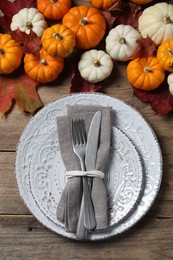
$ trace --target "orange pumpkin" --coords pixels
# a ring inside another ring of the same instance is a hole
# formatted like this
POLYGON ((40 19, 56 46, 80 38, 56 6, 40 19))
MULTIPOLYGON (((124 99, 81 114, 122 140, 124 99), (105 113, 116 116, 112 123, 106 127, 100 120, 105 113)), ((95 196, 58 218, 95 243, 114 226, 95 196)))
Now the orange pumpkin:
POLYGON ((75 33, 76 39, 76 46, 80 49, 88 49, 94 47, 100 42, 103 37, 105 33, 106 28, 106 24, 105 19, 100 12, 100 11, 95 8, 90 7, 88 6, 82 5, 80 6, 71 8, 67 14, 63 17, 62 22, 62 23, 68 27, 75 33))
POLYGON ((154 0, 131 0, 131 2, 142 5, 145 4, 152 2, 154 0))
POLYGON ((37 0, 37 9, 48 19, 57 20, 62 18, 69 10, 71 6, 71 0, 37 0))
POLYGON ((39 82, 44 83, 50 82, 56 79, 62 71, 64 66, 64 60, 62 57, 58 58, 53 57, 47 54, 43 48, 40 51, 40 57, 35 56, 31 54, 26 54, 24 58, 24 68, 29 77, 39 82))
POLYGON ((75 45, 75 36, 74 32, 67 27, 67 26, 59 24, 56 24, 46 29, 43 34, 41 39, 42 43, 42 45, 45 50, 49 55, 56 56, 66 57, 67 56, 72 52, 75 45))
POLYGON ((119 1, 117 0, 99 0, 101 1, 95 0, 88 0, 89 4, 90 3, 95 7, 99 9, 108 9, 116 3, 119 1))
POLYGON ((21 63, 22 58, 23 54, 22 50, 20 48, 19 44, 13 40, 9 34, 1 34, 0 32, 0 74, 7 74, 11 73, 16 69, 18 68, 21 63))
POLYGON ((160 86, 160 85, 163 81, 165 77, 165 72, 158 63, 157 59, 153 56, 151 56, 147 58, 138 58, 131 61, 129 63, 127 67, 127 76, 128 80, 135 88, 143 90, 151 90, 155 89, 160 86))
POLYGON ((157 59, 161 67, 167 71, 173 72, 173 40, 172 38, 170 39, 164 40, 160 46, 159 47, 157 53, 157 59))

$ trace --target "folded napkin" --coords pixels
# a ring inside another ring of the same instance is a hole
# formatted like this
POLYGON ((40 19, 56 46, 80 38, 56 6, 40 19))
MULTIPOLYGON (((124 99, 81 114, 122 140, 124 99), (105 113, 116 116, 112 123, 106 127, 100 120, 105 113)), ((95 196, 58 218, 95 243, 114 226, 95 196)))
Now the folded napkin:
MULTIPOLYGON (((57 126, 59 142, 60 150, 63 162, 67 171, 81 170, 80 162, 78 157, 74 154, 72 146, 71 130, 71 126, 72 118, 83 118, 85 121, 86 132, 88 133, 91 121, 96 111, 102 111, 102 116, 100 132, 100 141, 97 154, 96 165, 95 170, 104 172, 106 164, 108 159, 110 147, 111 116, 111 107, 77 105, 67 106, 67 116, 57 117, 57 126)), ((64 222, 66 231, 75 232, 76 230, 80 211, 82 195, 82 177, 77 176, 67 179, 67 183, 62 193, 57 209, 57 217, 60 221, 64 222)), ((102 229, 106 228, 108 224, 107 217, 107 199, 106 188, 103 181, 100 177, 93 177, 92 192, 92 199, 94 207, 97 224, 96 229, 102 229)))

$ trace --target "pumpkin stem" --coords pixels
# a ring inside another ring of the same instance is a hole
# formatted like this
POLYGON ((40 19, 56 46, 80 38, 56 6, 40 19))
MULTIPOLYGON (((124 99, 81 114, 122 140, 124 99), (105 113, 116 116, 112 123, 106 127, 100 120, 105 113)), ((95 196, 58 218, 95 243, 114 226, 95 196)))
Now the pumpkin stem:
POLYGON ((28 29, 32 29, 33 26, 31 22, 26 22, 26 28, 28 29))
POLYGON ((0 55, 3 55, 5 53, 4 49, 0 48, 0 55))
POLYGON ((163 21, 165 24, 169 24, 173 22, 172 21, 169 15, 167 14, 166 14, 163 19, 163 21))
POLYGON ((44 66, 48 64, 47 63, 46 59, 42 58, 41 58, 39 62, 40 64, 44 66))
POLYGON ((49 1, 53 4, 57 2, 57 0, 51 0, 49 1))
POLYGON ((144 72, 147 73, 152 72, 152 69, 149 67, 144 67, 144 72))
POLYGON ((94 62, 94 66, 97 67, 101 66, 101 64, 99 60, 95 60, 94 62))
POLYGON ((168 52, 170 56, 173 56, 173 50, 170 48, 168 48, 168 52))
POLYGON ((87 23, 88 18, 87 17, 83 17, 80 21, 79 24, 83 26, 87 24, 88 22, 87 23))
POLYGON ((121 37, 119 42, 121 43, 119 44, 125 44, 126 42, 125 38, 121 37))
POLYGON ((58 33, 54 33, 53 36, 58 40, 62 40, 63 39, 62 35, 58 33))

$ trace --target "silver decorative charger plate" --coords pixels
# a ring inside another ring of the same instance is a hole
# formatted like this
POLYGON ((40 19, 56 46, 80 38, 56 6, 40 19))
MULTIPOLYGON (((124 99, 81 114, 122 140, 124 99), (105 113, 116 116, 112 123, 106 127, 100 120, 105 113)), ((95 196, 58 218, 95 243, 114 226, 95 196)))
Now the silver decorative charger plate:
POLYGON ((87 238, 90 240, 101 240, 116 235, 125 231, 138 222, 146 213, 153 203, 159 190, 162 176, 162 157, 158 141, 153 131, 149 125, 139 113, 133 108, 122 101, 102 94, 91 93, 81 93, 67 96, 47 105, 32 118, 22 134, 18 145, 16 157, 16 177, 20 194, 26 205, 35 217, 45 226, 53 231, 66 237, 76 239, 75 234, 66 232, 62 223, 59 223, 56 217, 56 209, 61 193, 66 181, 64 175, 65 168, 61 159, 58 143, 58 138, 56 126, 56 117, 67 114, 67 105, 80 104, 110 106, 113 108, 112 126, 113 126, 111 162, 107 168, 105 181, 108 191, 108 201, 110 206, 109 217, 110 221, 108 229, 95 231, 87 238))

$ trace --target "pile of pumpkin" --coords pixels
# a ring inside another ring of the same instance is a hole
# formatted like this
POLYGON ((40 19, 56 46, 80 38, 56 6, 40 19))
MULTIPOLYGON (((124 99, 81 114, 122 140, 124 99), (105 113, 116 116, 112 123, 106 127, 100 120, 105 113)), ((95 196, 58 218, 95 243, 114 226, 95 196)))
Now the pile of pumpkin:
MULTIPOLYGON (((73 52, 74 46, 84 51, 77 66, 82 77, 89 82, 96 83, 101 81, 108 77, 111 73, 113 68, 113 60, 122 61, 129 61, 127 68, 127 76, 128 80, 134 87, 144 90, 151 90, 159 87, 165 78, 165 71, 173 72, 173 5, 163 2, 149 6, 143 12, 138 21, 138 30, 130 25, 121 24, 110 30, 108 34, 105 38, 105 51, 93 49, 98 45, 105 35, 106 29, 106 21, 99 9, 109 9, 118 0, 106 1, 88 0, 93 6, 82 5, 71 7, 71 0, 37 0, 37 8, 24 8, 12 17, 11 30, 19 29, 27 34, 32 30, 41 40, 42 46, 39 57, 29 53, 24 55, 24 68, 29 77, 39 82, 44 83, 50 82, 56 79, 63 70, 65 57, 69 56, 73 52), (157 49, 157 54, 146 58, 132 58, 139 47, 138 39, 149 36, 155 44, 157 49), (48 27, 46 20, 57 20, 57 23, 48 27)), ((18 68, 21 63, 23 57, 23 53, 18 43, 13 40, 9 34, 0 34, 0 74, 9 74, 18 68)), ((173 93, 173 75, 171 72, 168 77, 168 83, 170 86, 170 92, 173 93)), ((131 2, 138 4, 145 4, 153 1, 151 0, 131 0, 131 2)))

